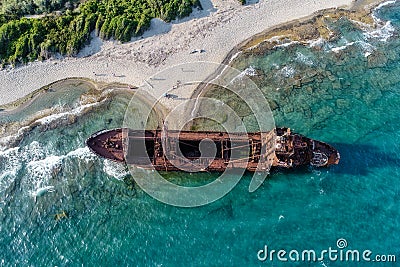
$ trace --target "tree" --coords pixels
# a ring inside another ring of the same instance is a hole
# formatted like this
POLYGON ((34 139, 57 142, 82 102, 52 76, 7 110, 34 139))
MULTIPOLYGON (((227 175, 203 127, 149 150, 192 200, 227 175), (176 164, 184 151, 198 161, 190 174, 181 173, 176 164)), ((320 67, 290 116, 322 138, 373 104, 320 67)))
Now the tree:
POLYGON ((83 46, 90 41, 90 33, 95 30, 95 33, 103 39, 113 38, 122 42, 127 42, 134 36, 142 34, 150 25, 151 19, 157 17, 167 21, 190 14, 192 7, 200 5, 198 0, 88 0, 81 3, 78 11, 71 8, 80 0, 3 0, 0 12, 0 64, 23 62, 28 60, 43 59, 49 58, 52 53, 58 53, 75 56, 83 46), (50 14, 38 19, 20 18, 27 14, 49 12, 63 7, 67 8, 62 15, 50 14))

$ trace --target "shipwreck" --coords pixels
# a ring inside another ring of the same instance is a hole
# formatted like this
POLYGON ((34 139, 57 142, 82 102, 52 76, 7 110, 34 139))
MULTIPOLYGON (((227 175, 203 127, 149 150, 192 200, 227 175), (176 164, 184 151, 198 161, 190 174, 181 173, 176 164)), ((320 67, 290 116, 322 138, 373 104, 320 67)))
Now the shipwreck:
POLYGON ((276 128, 269 132, 239 133, 233 133, 206 131, 178 131, 161 129, 153 130, 136 130, 125 128, 116 128, 118 129, 105 130, 95 133, 85 141, 91 151, 101 157, 114 161, 129 164, 141 168, 162 171, 180 171, 195 172, 199 171, 220 172, 230 168, 236 168, 245 169, 252 172, 259 171, 269 171, 271 167, 286 168, 294 168, 304 166, 326 167, 339 163, 340 154, 334 147, 326 143, 312 139, 296 133, 292 132, 290 128, 276 128))

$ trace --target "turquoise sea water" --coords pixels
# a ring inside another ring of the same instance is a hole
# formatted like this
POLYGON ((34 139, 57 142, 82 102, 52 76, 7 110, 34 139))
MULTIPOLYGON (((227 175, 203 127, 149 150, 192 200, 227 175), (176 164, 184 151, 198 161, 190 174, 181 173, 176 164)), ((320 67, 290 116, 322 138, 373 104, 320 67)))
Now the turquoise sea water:
MULTIPOLYGON (((48 99, 36 102, 18 114, 0 113, 0 122, 20 121, 34 112, 54 106, 69 110, 69 115, 57 118, 49 117, 28 131, 20 143, 0 151, 0 241, 1 247, 0 266, 130 266, 396 266, 396 263, 352 263, 328 260, 309 262, 281 262, 277 260, 261 262, 257 259, 257 252, 267 244, 269 249, 291 251, 337 249, 336 243, 339 238, 347 239, 348 249, 370 250, 375 254, 395 255, 400 262, 400 184, 400 122, 399 117, 400 95, 400 2, 381 7, 375 14, 385 26, 377 31, 360 29, 344 18, 329 26, 340 32, 340 38, 330 43, 318 41, 309 47, 295 44, 278 48, 263 55, 241 55, 233 65, 242 70, 251 67, 264 74, 254 79, 271 102, 277 125, 290 127, 303 134, 335 145, 341 153, 341 164, 328 169, 310 169, 282 172, 274 171, 257 191, 249 194, 250 175, 245 175, 236 187, 225 197, 209 205, 196 208, 179 208, 163 204, 155 200, 129 181, 127 171, 124 167, 103 160, 91 154, 84 144, 85 138, 99 129, 121 127, 125 109, 131 96, 128 92, 116 93, 113 98, 83 112, 78 105, 79 95, 86 92, 80 85, 70 86, 68 99, 56 92, 48 92, 48 99), (54 186, 54 191, 34 196, 34 191, 45 186, 54 186), (54 215, 66 210, 69 218, 56 221, 54 215), (292 88, 298 76, 303 78, 303 85, 292 88)), ((205 181, 214 179, 216 174, 202 174, 170 173, 168 178, 181 184, 185 179, 205 181)))

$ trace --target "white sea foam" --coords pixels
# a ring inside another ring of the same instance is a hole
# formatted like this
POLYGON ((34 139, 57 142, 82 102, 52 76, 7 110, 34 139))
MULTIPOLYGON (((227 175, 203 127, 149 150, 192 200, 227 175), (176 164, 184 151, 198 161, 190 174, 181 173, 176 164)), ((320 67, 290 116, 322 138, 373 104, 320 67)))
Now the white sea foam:
POLYGON ((103 171, 108 175, 118 180, 121 180, 128 175, 129 175, 129 171, 127 169, 125 165, 108 160, 104 160, 103 171))
MULTIPOLYGON (((29 151, 35 151, 29 156, 33 155, 36 160, 32 160, 27 164, 27 168, 30 174, 36 177, 48 179, 52 177, 55 173, 54 172, 57 168, 61 167, 63 160, 67 158, 78 158, 85 161, 87 163, 90 161, 95 159, 95 155, 90 152, 89 148, 85 147, 79 148, 69 152, 65 155, 56 156, 52 155, 48 156, 43 159, 37 159, 39 157, 43 157, 46 153, 36 141, 30 145, 29 151), (35 150, 31 148, 36 147, 35 150)), ((29 159, 26 160, 29 161, 29 159)))
POLYGON ((358 44, 362 47, 364 54, 365 57, 367 57, 372 54, 376 50, 374 46, 366 42, 360 41, 358 41, 357 44, 358 44))
POLYGON ((59 168, 61 167, 64 156, 57 156, 51 155, 42 160, 32 161, 27 164, 27 170, 33 181, 34 183, 35 181, 38 186, 40 186, 44 183, 48 182, 48 180, 54 176, 59 168))
POLYGON ((39 119, 35 121, 35 122, 45 125, 49 124, 57 120, 66 119, 67 119, 69 115, 78 116, 82 114, 88 109, 95 106, 99 105, 102 102, 95 102, 97 103, 92 103, 80 106, 71 110, 72 111, 68 111, 60 113, 53 114, 39 119))
POLYGON ((46 186, 52 178, 54 178, 62 169, 65 158, 76 158, 87 163, 94 159, 94 156, 87 147, 79 148, 75 150, 71 151, 65 155, 49 155, 50 152, 43 148, 42 145, 35 141, 34 140, 19 156, 19 162, 23 161, 27 162, 26 168, 28 176, 26 181, 25 181, 29 188, 29 192, 36 192, 41 188, 46 186))
POLYGON ((17 177, 18 173, 21 169, 25 162, 30 162, 27 164, 28 176, 28 183, 30 188, 36 186, 35 190, 41 186, 41 181, 46 181, 48 180, 46 176, 50 176, 51 171, 53 167, 52 165, 46 157, 46 151, 39 142, 35 141, 23 148, 17 147, 8 149, 0 152, 0 168, 2 171, 0 178, 0 192, 4 191, 17 177))
POLYGON ((19 147, 13 147, 15 148, 10 148, 6 150, 2 151, 0 151, 0 157, 10 157, 10 155, 14 155, 18 153, 19 149, 19 147))
POLYGON ((375 38, 373 39, 377 39, 383 42, 385 42, 391 37, 392 37, 395 31, 395 29, 391 23, 391 21, 387 21, 383 26, 379 27, 375 30, 374 31, 364 32, 364 36, 368 39, 375 38))
POLYGON ((277 74, 279 74, 287 78, 291 78, 294 77, 296 71, 295 70, 292 66, 284 66, 282 69, 277 72, 277 74))
POLYGON ((233 60, 239 56, 242 52, 243 51, 238 51, 240 52, 235 53, 230 59, 228 64, 232 63, 233 60))
POLYGON ((282 38, 286 38, 286 36, 282 36, 284 35, 280 36, 274 36, 261 42, 246 49, 247 50, 252 50, 257 48, 263 43, 268 42, 270 43, 275 42, 279 44, 280 43, 282 38))
POLYGON ((305 64, 305 65, 309 65, 310 66, 314 65, 314 63, 311 59, 300 52, 297 52, 296 55, 296 59, 297 61, 305 64))
POLYGON ((31 127, 29 126, 25 126, 18 129, 17 133, 13 134, 14 135, 7 136, 0 138, 0 151, 3 151, 7 149, 14 144, 17 140, 21 140, 25 134, 29 131, 30 131, 31 127))
POLYGON ((45 187, 41 187, 33 191, 31 191, 31 196, 33 196, 36 200, 36 197, 39 197, 47 193, 50 193, 55 191, 55 187, 53 186, 43 186, 45 187))
POLYGON ((252 66, 250 66, 243 71, 244 75, 251 76, 256 76, 257 74, 256 69, 252 66))
POLYGON ((276 70, 278 70, 280 67, 278 64, 274 63, 272 63, 271 66, 276 70))
POLYGON ((378 10, 383 7, 389 5, 396 3, 396 0, 389 0, 391 1, 387 1, 382 3, 377 6, 374 10, 378 10))
POLYGON ((362 29, 366 30, 371 29, 371 25, 363 22, 352 19, 349 19, 349 21, 350 21, 355 24, 356 24, 362 28, 362 29))
POLYGON ((285 35, 276 35, 278 36, 274 36, 266 40, 268 42, 276 42, 281 43, 281 40, 287 38, 285 35))
POLYGON ((257 73, 253 66, 251 66, 247 68, 232 79, 229 83, 230 84, 234 83, 236 80, 240 80, 241 79, 245 76, 256 76, 257 74, 257 73))
POLYGON ((33 142, 23 149, 21 156, 23 159, 23 160, 27 162, 32 161, 36 161, 41 160, 46 157, 47 152, 45 147, 44 147, 37 141, 33 141, 33 142))
POLYGON ((378 26, 378 29, 368 32, 367 30, 363 35, 367 38, 373 38, 377 39, 381 41, 386 41, 391 37, 392 37, 395 30, 393 26, 390 21, 383 22, 381 19, 376 16, 376 11, 377 11, 383 7, 389 5, 396 3, 396 1, 394 1, 390 0, 382 3, 377 6, 372 13, 372 16, 375 22, 378 26))
MULTIPOLYGON (((268 39, 267 39, 260 43, 255 45, 248 48, 246 49, 248 50, 252 50, 260 46, 260 44, 267 42, 272 43, 278 43, 273 47, 276 48, 283 47, 287 47, 295 44, 299 44, 301 42, 296 41, 292 41, 285 36, 274 36, 268 39)), ((237 55, 234 56, 237 57, 237 55)))
MULTIPOLYGON (((0 151, 4 150, 16 144, 20 140, 34 127, 38 125, 46 126, 51 125, 58 126, 60 123, 60 121, 67 120, 71 117, 74 118, 84 114, 92 108, 101 104, 105 101, 107 101, 107 97, 105 99, 99 102, 91 103, 79 106, 69 111, 62 111, 65 109, 61 106, 54 107, 51 111, 53 114, 46 116, 36 120, 32 123, 33 122, 25 122, 25 126, 23 126, 17 130, 17 131, 10 135, 0 138, 0 151)), ((108 94, 108 92, 103 92, 103 94, 108 94)), ((45 112, 41 110, 41 115, 45 112)), ((40 114, 36 114, 38 117, 40 114)))
POLYGON ((246 49, 248 51, 250 51, 257 48, 257 46, 258 48, 261 43, 254 45, 246 49))
POLYGON ((276 45, 276 46, 273 47, 277 48, 284 47, 288 47, 292 45, 298 44, 301 42, 295 41, 292 41, 288 42, 276 45))
POLYGON ((331 48, 331 51, 335 53, 339 53, 341 51, 346 49, 350 46, 351 46, 356 42, 349 42, 342 46, 336 47, 331 48))
POLYGON ((37 176, 42 176, 45 174, 39 175, 45 172, 39 168, 45 169, 47 163, 43 163, 38 167, 33 164, 36 162, 40 162, 45 156, 45 152, 41 145, 36 140, 29 145, 22 149, 18 147, 8 149, 0 152, 0 168, 2 171, 0 178, 0 191, 4 191, 17 177, 18 173, 21 169, 25 162, 34 162, 30 165, 27 165, 28 170, 30 170, 28 181, 29 185, 34 185, 38 184, 42 178, 37 176))
POLYGON ((19 146, 14 148, 11 148, 4 151, 0 151, 0 166, 2 170, 2 172, 0 175, 0 193, 3 194, 3 191, 13 182, 17 175, 18 171, 22 168, 22 164, 20 160, 19 146))
POLYGON ((75 157, 85 161, 87 163, 90 161, 95 159, 96 157, 90 150, 88 147, 82 147, 84 148, 79 148, 70 152, 65 156, 68 157, 75 157))
POLYGON ((319 46, 317 47, 324 45, 326 41, 321 36, 320 38, 313 40, 308 41, 309 47, 314 48, 312 47, 316 47, 319 46))
POLYGON ((354 42, 350 42, 342 46, 336 47, 332 47, 331 50, 332 52, 337 53, 340 51, 344 50, 351 46, 355 45, 359 45, 361 47, 365 57, 367 57, 372 54, 376 50, 374 46, 367 42, 361 41, 356 41, 354 42))

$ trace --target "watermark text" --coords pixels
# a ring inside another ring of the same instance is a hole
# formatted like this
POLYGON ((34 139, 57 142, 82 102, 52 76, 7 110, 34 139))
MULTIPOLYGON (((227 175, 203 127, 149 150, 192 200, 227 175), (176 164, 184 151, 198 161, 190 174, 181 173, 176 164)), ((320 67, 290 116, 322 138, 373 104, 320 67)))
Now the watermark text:
POLYGON ((319 251, 311 249, 307 250, 299 250, 293 249, 288 251, 283 249, 278 250, 270 249, 266 244, 264 248, 258 251, 257 255, 258 261, 265 261, 298 262, 312 262, 328 260, 330 261, 353 262, 396 262, 396 255, 390 254, 375 254, 370 250, 346 249, 348 245, 346 239, 341 238, 337 240, 336 247, 332 248, 333 247, 319 251))

